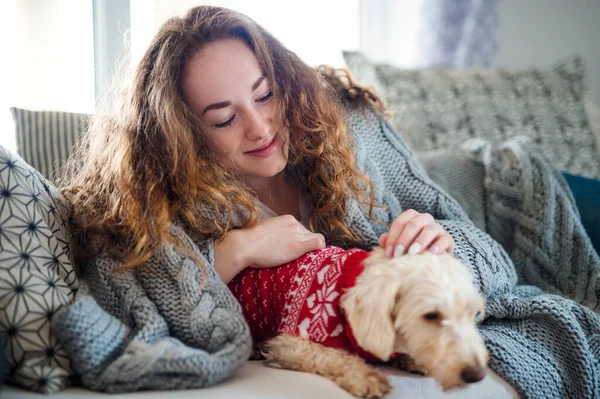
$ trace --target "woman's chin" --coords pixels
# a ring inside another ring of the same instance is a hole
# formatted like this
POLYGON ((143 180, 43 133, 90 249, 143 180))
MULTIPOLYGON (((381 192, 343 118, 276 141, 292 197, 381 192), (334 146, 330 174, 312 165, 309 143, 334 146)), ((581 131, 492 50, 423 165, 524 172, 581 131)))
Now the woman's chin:
POLYGON ((257 182, 261 181, 265 182, 280 175, 285 169, 286 164, 281 167, 265 169, 258 169, 260 170, 255 169, 245 174, 247 181, 252 181, 257 182))
POLYGON ((252 170, 251 174, 259 178, 269 178, 277 176, 283 172, 287 166, 287 162, 280 162, 276 165, 271 165, 267 168, 263 168, 252 170))

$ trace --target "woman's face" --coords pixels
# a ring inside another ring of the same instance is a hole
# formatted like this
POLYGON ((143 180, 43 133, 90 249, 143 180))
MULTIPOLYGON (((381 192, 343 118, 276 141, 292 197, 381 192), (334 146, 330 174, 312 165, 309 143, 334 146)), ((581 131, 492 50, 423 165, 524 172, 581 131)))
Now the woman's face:
POLYGON ((213 42, 205 46, 192 57, 184 67, 182 87, 186 101, 209 127, 207 133, 212 147, 224 160, 229 162, 251 187, 258 187, 266 183, 268 179, 282 172, 287 163, 288 147, 283 145, 282 135, 277 135, 276 127, 274 122, 275 102, 271 86, 252 51, 243 41, 235 39, 226 39, 213 42))

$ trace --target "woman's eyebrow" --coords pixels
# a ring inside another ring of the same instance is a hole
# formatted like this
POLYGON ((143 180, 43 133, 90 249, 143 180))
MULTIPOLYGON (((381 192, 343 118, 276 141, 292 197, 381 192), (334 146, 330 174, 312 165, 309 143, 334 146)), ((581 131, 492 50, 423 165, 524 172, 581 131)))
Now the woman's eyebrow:
MULTIPOLYGON (((225 102, 220 102, 209 105, 203 110, 202 115, 204 115, 207 111, 217 109, 223 108, 227 107, 231 105, 231 101, 223 101, 225 102)), ((251 88, 251 92, 257 89, 265 78, 266 78, 266 75, 263 75, 257 79, 254 83, 251 88)))
POLYGON ((203 111, 202 114, 203 115, 208 111, 210 110, 223 108, 227 107, 231 105, 231 102, 229 101, 225 101, 223 102, 215 103, 207 106, 203 111))
POLYGON ((251 90, 252 91, 256 90, 260 85, 262 82, 266 77, 266 75, 263 75, 252 85, 251 90))

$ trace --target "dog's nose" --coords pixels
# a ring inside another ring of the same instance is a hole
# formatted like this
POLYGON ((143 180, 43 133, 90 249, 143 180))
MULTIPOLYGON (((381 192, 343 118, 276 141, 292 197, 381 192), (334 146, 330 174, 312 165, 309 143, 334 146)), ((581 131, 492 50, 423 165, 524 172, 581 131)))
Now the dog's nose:
POLYGON ((485 374, 482 368, 469 366, 465 368, 464 368, 461 373, 461 377, 465 383, 472 383, 477 382, 483 379, 485 375, 485 374))

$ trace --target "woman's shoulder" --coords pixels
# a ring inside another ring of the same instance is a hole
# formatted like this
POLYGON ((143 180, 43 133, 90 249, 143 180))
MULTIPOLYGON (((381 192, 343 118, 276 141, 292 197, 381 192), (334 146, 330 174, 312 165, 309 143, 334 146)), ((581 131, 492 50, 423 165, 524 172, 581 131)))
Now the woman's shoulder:
POLYGON ((335 92, 335 94, 346 110, 358 111, 362 110, 368 112, 379 113, 383 114, 385 108, 382 100, 372 87, 362 85, 354 79, 348 70, 343 68, 334 68, 322 65, 317 68, 318 72, 327 85, 335 92))
POLYGON ((350 103, 345 106, 345 119, 348 130, 356 143, 357 144, 366 140, 378 140, 383 138, 385 126, 388 124, 383 113, 368 104, 354 103, 350 103))
POLYGON ((356 122, 361 121, 365 123, 369 123, 380 122, 384 117, 383 113, 369 104, 361 103, 348 103, 344 105, 346 121, 351 122, 356 122))

